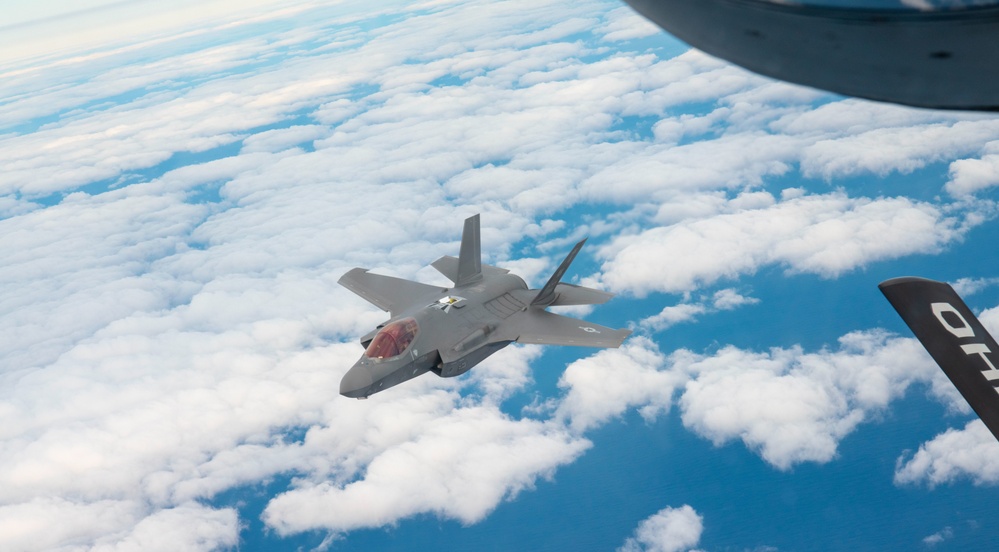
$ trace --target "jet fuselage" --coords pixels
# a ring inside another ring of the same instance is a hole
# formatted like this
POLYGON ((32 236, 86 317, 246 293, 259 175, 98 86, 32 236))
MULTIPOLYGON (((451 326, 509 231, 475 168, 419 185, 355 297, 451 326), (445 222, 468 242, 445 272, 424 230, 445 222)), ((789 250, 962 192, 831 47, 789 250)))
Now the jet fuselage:
POLYGON ((527 308, 530 293, 524 280, 514 274, 501 274, 482 279, 472 284, 443 290, 439 294, 428 296, 425 305, 400 313, 379 327, 377 333, 367 342, 367 336, 361 339, 366 351, 341 380, 340 393, 348 397, 362 398, 431 371, 442 377, 453 377, 464 373, 493 353, 508 345, 512 340, 491 341, 490 337, 502 321, 514 313, 527 308), (391 334, 399 329, 398 323, 412 319, 415 332, 410 341, 402 334, 403 345, 398 337, 391 334), (405 346, 386 349, 381 342, 405 346))

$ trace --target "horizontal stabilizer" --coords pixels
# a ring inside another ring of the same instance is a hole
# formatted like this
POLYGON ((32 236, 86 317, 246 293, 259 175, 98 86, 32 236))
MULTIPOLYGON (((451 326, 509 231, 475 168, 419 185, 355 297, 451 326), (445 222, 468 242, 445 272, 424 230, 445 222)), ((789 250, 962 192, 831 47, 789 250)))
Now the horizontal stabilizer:
POLYGON ((602 304, 610 300, 615 295, 608 292, 566 283, 559 283, 555 288, 556 299, 551 304, 551 306, 585 305, 602 304))
MULTIPOLYGON (((433 267, 453 282, 458 283, 458 277, 459 259, 452 256, 443 256, 432 263, 433 267)), ((503 274, 507 274, 509 270, 489 265, 480 265, 481 273, 486 277, 503 274)))
POLYGON ((520 333, 516 341, 527 344, 560 345, 583 346, 607 348, 617 348, 632 333, 628 329, 616 330, 585 321, 548 312, 534 307, 515 320, 520 333))
POLYGON ((370 273, 366 269, 354 268, 346 273, 339 279, 338 283, 383 310, 389 312, 394 316, 398 313, 420 303, 431 300, 447 289, 398 278, 370 273))
POLYGON ((951 286, 945 283, 921 278, 906 277, 887 280, 878 286, 905 322, 992 433, 999 441, 999 346, 951 286))

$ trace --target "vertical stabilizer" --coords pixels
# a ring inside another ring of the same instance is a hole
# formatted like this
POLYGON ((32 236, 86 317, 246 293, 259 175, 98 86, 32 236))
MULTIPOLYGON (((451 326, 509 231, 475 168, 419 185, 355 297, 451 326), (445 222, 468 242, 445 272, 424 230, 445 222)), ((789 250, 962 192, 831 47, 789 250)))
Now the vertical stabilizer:
POLYGON ((468 285, 482 279, 481 262, 480 221, 480 216, 477 214, 465 220, 459 256, 457 277, 455 282, 456 286, 468 285))
POLYGON ((532 306, 541 305, 547 306, 553 302, 556 298, 555 289, 561 280, 570 265, 582 247, 586 240, 585 238, 579 242, 575 246, 531 303, 532 306))

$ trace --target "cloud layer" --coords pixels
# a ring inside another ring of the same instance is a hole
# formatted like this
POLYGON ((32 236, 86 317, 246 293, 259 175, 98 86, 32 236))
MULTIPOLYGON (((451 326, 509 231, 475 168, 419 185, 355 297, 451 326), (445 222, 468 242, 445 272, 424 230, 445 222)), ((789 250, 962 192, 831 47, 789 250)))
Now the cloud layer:
MULTIPOLYGON (((430 282, 441 277, 425 266, 437 256, 456 253, 462 218, 481 211, 486 261, 544 274, 571 241, 590 234, 599 262, 583 278, 632 295, 684 292, 689 296, 670 312, 654 300, 629 317, 650 330, 755 302, 728 284, 771 266, 830 278, 897 257, 943 250, 992 217, 987 166, 999 132, 992 118, 910 110, 828 96, 753 76, 667 39, 658 54, 635 42, 655 29, 614 2, 473 2, 392 3, 374 11, 365 3, 311 4, 183 20, 176 31, 108 43, 92 51, 2 62, 3 101, 0 107, 0 255, 0 547, 7 549, 154 549, 168 541, 179 548, 208 550, 237 544, 241 521, 233 508, 209 505, 220 493, 291 474, 294 482, 267 505, 263 521, 278 534, 378 527, 424 513, 472 524, 586 453, 588 432, 635 408, 649 421, 677 409, 686 427, 719 444, 739 439, 778 469, 834 459, 839 440, 873 418, 915 382, 946 386, 914 343, 873 330, 848 334, 835 349, 664 351, 648 336, 579 359, 527 412, 507 412, 505 401, 532 388, 531 367, 543 361, 539 348, 510 347, 458 381, 424 377, 360 404, 337 395, 338 380, 361 352, 355 341, 385 317, 335 284, 354 265, 430 282), (770 184, 791 174, 831 179, 916 171, 933 163, 950 163, 952 201, 770 184)), ((626 545, 667 551, 697 545, 701 518, 687 505, 649 518, 626 545)), ((954 473, 924 457, 937 449, 928 443, 899 473, 954 473)), ((970 473, 988 463, 960 463, 970 473)))

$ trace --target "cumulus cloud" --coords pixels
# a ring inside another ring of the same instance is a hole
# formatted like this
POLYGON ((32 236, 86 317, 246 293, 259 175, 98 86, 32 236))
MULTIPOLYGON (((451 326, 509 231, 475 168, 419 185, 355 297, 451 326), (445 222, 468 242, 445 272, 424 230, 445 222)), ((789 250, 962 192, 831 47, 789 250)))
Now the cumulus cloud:
POLYGON ((238 544, 238 519, 235 509, 211 509, 195 503, 190 503, 159 511, 143 519, 121 540, 113 544, 103 544, 104 539, 98 539, 93 552, 112 551, 116 552, 135 551, 164 551, 181 549, 188 550, 214 550, 233 547, 238 544), (164 535, 171 535, 171 541, 164 540, 164 535))
MULTIPOLYGON (((634 293, 689 290, 775 265, 831 277, 878 260, 946 247, 981 219, 975 201, 952 208, 900 198, 760 191, 766 179, 804 167, 816 174, 846 174, 835 153, 862 157, 863 145, 917 128, 917 150, 933 161, 967 155, 993 128, 978 118, 853 103, 808 117, 823 95, 765 80, 694 51, 666 59, 617 47, 653 29, 616 4, 547 2, 394 3, 374 11, 365 3, 303 4, 235 16, 211 9, 211 17, 181 36, 158 31, 141 40, 1 67, 5 100, 0 107, 0 234, 0 420, 0 548, 148 549, 165 542, 187 550, 232 546, 238 537, 237 513, 205 504, 224 491, 291 473, 296 482, 268 505, 265 520, 282 534, 313 529, 340 531, 383 525, 425 513, 472 523, 586 452, 586 433, 635 407, 649 421, 669 411, 677 395, 685 425, 718 443, 740 438, 777 467, 831 458, 837 441, 922 375, 925 358, 904 365, 914 345, 869 335, 848 337, 840 350, 805 353, 798 349, 665 354, 647 337, 572 363, 537 418, 519 418, 503 411, 503 401, 528 387, 539 348, 510 347, 457 382, 425 376, 360 403, 337 396, 338 379, 362 351, 355 340, 386 317, 335 284, 342 271, 360 265, 403 277, 430 277, 427 262, 455 251, 463 217, 482 212, 485 259, 542 278, 576 236, 573 207, 596 211, 582 226, 603 249, 601 282, 634 293), (787 400, 785 409, 761 407, 749 390, 787 400), (936 138, 948 147, 928 154, 922 143, 936 138), (862 369, 863 353, 878 361, 862 369), (798 422, 816 433, 792 431, 798 422), (890 122, 895 134, 876 133, 890 122)), ((736 287, 691 296, 703 314, 752 304, 736 287)), ((925 163, 905 145, 852 171, 910 170, 925 163)))
POLYGON ((922 541, 926 546, 931 548, 949 539, 953 538, 954 533, 951 527, 948 526, 937 532, 922 539, 922 541))
POLYGON ((999 284, 999 278, 994 277, 992 278, 962 278, 955 281, 952 285, 956 292, 962 297, 967 297, 975 294, 989 287, 999 284))
POLYGON ((958 412, 963 401, 915 339, 894 337, 882 331, 854 332, 841 337, 838 349, 807 352, 799 347, 773 349, 762 353, 727 346, 708 356, 681 349, 666 356, 648 338, 633 337, 621 349, 604 351, 569 365, 559 383, 565 394, 555 410, 555 418, 563 420, 577 433, 604 424, 633 407, 648 420, 670 411, 674 396, 684 425, 719 446, 737 438, 777 469, 786 470, 802 462, 827 463, 835 458, 839 442, 862 423, 874 421, 915 382, 928 386, 928 393, 958 412))
POLYGON ((647 338, 637 337, 627 340, 621 348, 602 351, 590 357, 574 362, 568 366, 559 381, 559 387, 567 392, 560 402, 555 417, 566 422, 569 427, 578 432, 600 425, 621 414, 631 407, 639 407, 643 417, 651 421, 659 414, 669 412, 675 386, 682 382, 682 377, 662 369, 666 359, 659 351, 657 346, 647 338))
POLYGON ((574 438, 559 425, 526 419, 511 420, 493 409, 465 407, 440 415, 414 439, 380 453, 367 464, 363 478, 343 485, 325 481, 305 483, 272 499, 264 513, 264 521, 283 534, 319 529, 342 531, 385 525, 419 513, 432 513, 468 524, 477 522, 494 509, 499 502, 533 486, 538 477, 550 477, 558 466, 572 461, 590 446, 587 441, 574 438))
POLYGON ((961 159, 951 162, 949 170, 950 179, 945 186, 946 191, 953 196, 966 196, 999 184, 999 142, 992 141, 986 144, 982 149, 980 157, 974 158, 961 159))
POLYGON ((973 113, 965 113, 954 117, 939 111, 910 109, 899 106, 886 106, 854 99, 831 102, 813 109, 789 111, 773 123, 772 128, 793 136, 813 138, 801 153, 801 169, 806 175, 819 176, 827 179, 870 172, 883 175, 895 171, 907 173, 932 163, 976 152, 994 133, 997 127, 994 118, 973 113))
POLYGON ((665 357, 645 338, 634 338, 619 351, 605 351, 569 366, 559 384, 567 391, 556 413, 578 431, 601 424, 630 408, 637 408, 647 419, 668 411, 675 394, 684 425, 718 445, 738 438, 769 463, 782 470, 802 462, 827 462, 834 459, 839 441, 862 423, 876 418, 915 381, 940 386, 941 376, 915 340, 892 337, 880 332, 855 333, 841 337, 839 349, 807 353, 799 348, 775 349, 763 354, 727 346, 709 357, 682 350, 665 357))
POLYGON ((641 297, 652 291, 676 292, 690 291, 723 280, 732 280, 770 264, 785 266, 791 273, 812 273, 827 277, 834 277, 873 262, 921 252, 933 252, 961 237, 971 225, 982 222, 982 218, 958 219, 933 205, 904 198, 853 198, 837 192, 820 195, 791 196, 780 201, 767 194, 752 194, 752 203, 744 207, 734 202, 709 216, 699 217, 617 238, 600 251, 604 259, 602 281, 610 290, 631 292, 641 297))
POLYGON ((714 308, 725 311, 734 309, 742 306, 760 303, 759 299, 745 296, 730 288, 717 291, 713 297, 713 304, 714 308))
POLYGON ((961 429, 951 428, 920 446, 914 455, 904 455, 898 458, 894 477, 895 483, 899 485, 924 483, 930 487, 955 481, 963 478, 970 479, 977 485, 993 485, 999 482, 999 443, 978 418, 970 421, 961 429))
POLYGON ((680 304, 664 307, 662 311, 655 315, 642 320, 640 326, 649 328, 655 331, 661 331, 679 323, 687 322, 695 320, 697 316, 706 313, 707 309, 703 304, 680 303, 680 304))
POLYGON ((617 552, 680 552, 690 550, 698 544, 703 530, 703 518, 689 504, 678 508, 665 508, 641 522, 635 531, 635 536, 630 538, 619 548, 617 552))
POLYGON ((70 551, 84 549, 72 543, 93 543, 86 549, 98 552, 111 551, 174 550, 211 551, 234 546, 237 542, 239 529, 236 510, 230 509, 215 509, 192 503, 158 511, 147 516, 144 507, 139 502, 108 500, 84 503, 75 503, 59 498, 36 498, 28 502, 0 507, 0 535, 5 549, 11 552, 37 550, 70 551))
POLYGON ((656 315, 644 319, 639 322, 639 326, 653 331, 662 331, 676 324, 694 321, 696 317, 702 314, 724 311, 729 311, 747 305, 756 304, 760 300, 750 297, 744 296, 731 288, 726 288, 715 292, 712 297, 694 303, 686 302, 666 307, 656 315))
POLYGON ((908 173, 932 163, 975 152, 983 142, 991 139, 999 128, 999 121, 986 120, 964 121, 875 129, 854 136, 819 142, 808 148, 803 157, 802 168, 806 175, 819 175, 828 179, 859 174, 865 172, 884 175, 894 171, 908 173))
POLYGON ((839 441, 862 423, 878 415, 913 382, 934 380, 937 370, 926 357, 915 340, 890 337, 882 332, 859 332, 842 336, 839 349, 807 353, 798 348, 774 349, 767 353, 755 353, 728 346, 708 357, 681 352, 673 354, 674 368, 690 374, 691 380, 685 387, 678 401, 684 425, 720 445, 732 439, 740 439, 769 463, 782 470, 804 461, 827 462, 835 457, 839 441))

